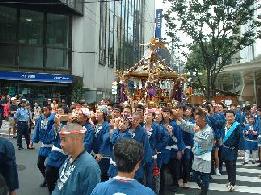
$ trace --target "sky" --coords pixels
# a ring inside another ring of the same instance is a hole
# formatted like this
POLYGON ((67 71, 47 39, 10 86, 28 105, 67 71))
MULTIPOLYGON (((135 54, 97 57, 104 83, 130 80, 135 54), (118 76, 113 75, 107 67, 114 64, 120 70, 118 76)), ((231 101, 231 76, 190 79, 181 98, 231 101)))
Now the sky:
MULTIPOLYGON (((163 9, 163 12, 169 7, 165 4, 163 4, 163 0, 155 0, 155 9, 163 9)), ((256 40, 256 44, 254 45, 255 47, 255 57, 260 56, 261 56, 261 39, 257 39, 259 40, 256 40)), ((166 35, 165 30, 166 32, 166 24, 164 20, 163 18, 162 31, 162 38, 167 38, 167 42, 169 39, 166 35)), ((243 54, 242 58, 246 57, 244 55, 248 56, 250 55, 248 51, 250 49, 246 48, 245 50, 241 51, 241 55, 243 54)), ((258 10, 258 14, 261 14, 261 10, 258 10)), ((184 51, 188 52, 187 50, 184 51)))
POLYGON ((155 0, 155 5, 156 9, 163 8, 163 5, 162 0, 155 0))

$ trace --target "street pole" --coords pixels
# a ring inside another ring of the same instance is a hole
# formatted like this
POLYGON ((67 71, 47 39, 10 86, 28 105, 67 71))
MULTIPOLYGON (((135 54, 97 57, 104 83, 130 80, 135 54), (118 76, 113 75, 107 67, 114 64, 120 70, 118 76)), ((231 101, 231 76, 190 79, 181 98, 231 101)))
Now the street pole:
POLYGON ((253 72, 253 83, 254 91, 255 103, 257 106, 257 94, 256 81, 256 72, 253 72))

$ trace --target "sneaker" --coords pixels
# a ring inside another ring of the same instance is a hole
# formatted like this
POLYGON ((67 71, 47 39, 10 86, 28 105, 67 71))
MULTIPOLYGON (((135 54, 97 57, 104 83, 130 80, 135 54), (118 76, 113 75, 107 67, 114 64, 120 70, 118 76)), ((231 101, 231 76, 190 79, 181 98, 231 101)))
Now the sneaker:
POLYGON ((228 189, 229 189, 230 193, 231 192, 235 191, 235 186, 230 185, 228 189))
POLYGON ((215 170, 215 174, 219 176, 221 176, 221 175, 218 168, 215 170))
POLYGON ((230 182, 225 185, 227 188, 231 185, 230 182))
POLYGON ((252 164, 255 164, 257 162, 253 161, 252 160, 252 164))
POLYGON ((18 147, 18 151, 19 150, 25 149, 22 147, 18 147))
POLYGON ((35 148, 31 146, 27 146, 27 149, 30 150, 34 150, 35 148))
POLYGON ((249 163, 247 162, 243 162, 242 165, 247 165, 249 163))

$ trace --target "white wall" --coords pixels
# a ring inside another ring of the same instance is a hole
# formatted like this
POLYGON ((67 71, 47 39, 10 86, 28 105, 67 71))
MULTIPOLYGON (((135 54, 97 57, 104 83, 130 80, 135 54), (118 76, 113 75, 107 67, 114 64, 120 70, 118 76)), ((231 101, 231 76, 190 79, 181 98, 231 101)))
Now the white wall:
POLYGON ((144 20, 144 42, 146 43, 150 41, 150 39, 154 37, 155 33, 155 0, 145 0, 144 20))
MULTIPOLYGON (((73 51, 72 58, 72 75, 83 77, 84 88, 90 90, 86 96, 91 99, 95 99, 97 95, 96 92, 97 89, 101 91, 106 90, 110 90, 114 77, 115 68, 111 68, 107 66, 103 66, 99 64, 99 23, 100 3, 92 3, 85 5, 85 12, 83 17, 74 16, 72 23, 72 47, 73 51), (86 53, 91 52, 93 53, 86 53)), ((144 24, 144 42, 148 42, 154 35, 154 27, 155 9, 155 5, 154 0, 146 0, 144 24)), ((117 52, 117 33, 115 33, 115 52, 117 52)), ((115 31, 117 29, 115 26, 115 31)))
POLYGON ((85 8, 85 13, 84 17, 74 17, 72 26, 73 30, 72 34, 73 38, 72 37, 73 43, 73 51, 72 64, 73 69, 72 70, 72 75, 83 77, 83 81, 84 87, 92 90, 96 90, 98 88, 110 88, 113 80, 114 70, 106 66, 99 65, 99 3, 88 4, 85 8), (85 52, 96 52, 94 53, 83 53, 85 52), (76 53, 78 52, 84 52, 82 53, 76 53))

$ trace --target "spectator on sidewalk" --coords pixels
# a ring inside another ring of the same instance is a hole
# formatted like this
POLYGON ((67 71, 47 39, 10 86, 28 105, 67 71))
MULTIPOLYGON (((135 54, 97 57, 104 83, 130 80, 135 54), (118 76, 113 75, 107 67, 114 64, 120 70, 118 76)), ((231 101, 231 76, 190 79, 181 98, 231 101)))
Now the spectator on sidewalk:
POLYGON ((22 150, 23 149, 22 144, 22 137, 24 134, 24 136, 26 140, 27 149, 31 149, 30 144, 29 126, 28 126, 30 118, 30 115, 26 107, 26 100, 22 98, 20 108, 17 109, 17 111, 14 116, 15 119, 17 124, 17 142, 18 150, 22 150))
POLYGON ((18 108, 17 102, 17 98, 16 97, 12 97, 11 100, 10 110, 9 125, 10 123, 9 131, 10 133, 13 132, 13 138, 16 138, 16 124, 14 118, 14 116, 18 108))

